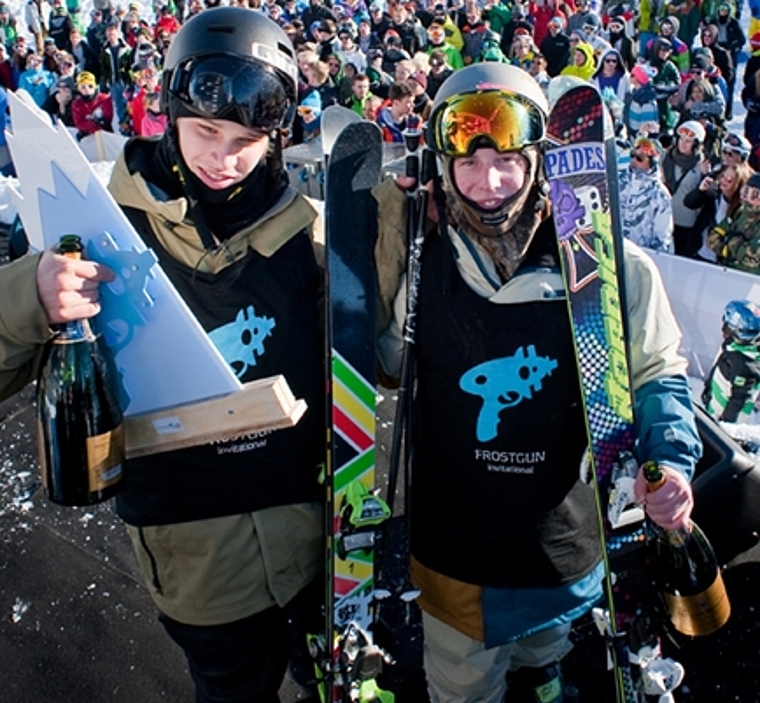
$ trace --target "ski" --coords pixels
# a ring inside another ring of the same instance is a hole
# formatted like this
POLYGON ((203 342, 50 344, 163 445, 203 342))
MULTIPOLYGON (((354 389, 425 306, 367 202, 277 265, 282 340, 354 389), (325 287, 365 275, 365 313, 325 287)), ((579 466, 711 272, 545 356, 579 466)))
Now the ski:
POLYGON ((391 703, 393 695, 378 688, 375 678, 390 657, 372 642, 375 543, 380 524, 390 517, 386 503, 375 494, 375 329, 376 273, 373 254, 377 231, 377 205, 370 192, 381 178, 382 142, 380 130, 372 123, 361 121, 343 125, 338 136, 327 135, 332 144, 327 167, 325 210, 326 236, 328 375, 328 428, 325 479, 327 497, 326 592, 324 636, 310 638, 312 653, 316 659, 323 703, 376 700, 391 703))
POLYGON ((597 512, 602 539, 607 609, 595 609, 594 619, 601 632, 607 637, 609 657, 614 673, 616 700, 620 703, 635 703, 640 699, 632 674, 626 636, 620 625, 627 620, 615 608, 615 588, 610 563, 610 551, 620 544, 612 527, 643 518, 643 513, 623 516, 628 494, 638 467, 631 453, 635 442, 632 392, 626 341, 622 281, 622 241, 615 219, 617 212, 615 154, 608 151, 605 135, 605 109, 599 92, 587 83, 562 80, 556 87, 556 95, 549 95, 552 106, 547 128, 549 141, 546 156, 546 174, 549 181, 554 218, 573 334, 585 412, 589 447, 588 464, 595 490, 597 512))

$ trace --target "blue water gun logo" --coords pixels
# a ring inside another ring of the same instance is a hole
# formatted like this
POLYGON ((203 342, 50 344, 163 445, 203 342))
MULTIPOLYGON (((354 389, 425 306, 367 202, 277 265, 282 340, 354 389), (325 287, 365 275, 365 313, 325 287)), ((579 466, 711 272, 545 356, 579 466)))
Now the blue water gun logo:
POLYGON ((497 436, 500 412, 505 409, 516 406, 525 399, 531 399, 535 391, 541 390, 542 380, 557 368, 557 362, 550 358, 537 356, 534 345, 529 345, 526 352, 524 347, 519 347, 513 356, 496 359, 481 363, 463 374, 459 383, 461 389, 468 393, 482 397, 483 404, 477 420, 476 433, 477 439, 482 442, 490 441, 497 436))
POLYGON ((234 321, 220 327, 210 332, 209 336, 226 361, 235 371, 238 378, 242 378, 248 369, 257 364, 257 358, 264 354, 264 341, 270 334, 276 323, 274 319, 256 315, 254 307, 249 305, 247 309, 239 311, 234 321))

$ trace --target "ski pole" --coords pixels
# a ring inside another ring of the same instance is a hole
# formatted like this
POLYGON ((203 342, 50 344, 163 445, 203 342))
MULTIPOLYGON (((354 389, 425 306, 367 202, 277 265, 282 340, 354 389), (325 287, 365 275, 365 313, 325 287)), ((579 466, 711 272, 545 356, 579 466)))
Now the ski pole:
MULTIPOLYGON (((407 300, 404 326, 402 360, 389 463, 387 504, 393 513, 401 460, 402 441, 405 447, 404 460, 406 489, 405 494, 405 510, 408 514, 410 504, 408 487, 410 454, 410 436, 409 427, 413 397, 413 366, 414 318, 417 300, 417 289, 422 241, 424 237, 428 192, 419 186, 430 180, 429 158, 425 159, 424 155, 433 152, 424 151, 421 169, 419 151, 421 132, 408 129, 405 133, 406 157, 406 175, 415 178, 415 185, 407 190, 407 300)), ((383 550, 378 570, 378 581, 375 591, 375 598, 378 603, 377 615, 381 603, 392 595, 390 584, 386 583, 384 578, 387 555, 386 549, 390 520, 384 526, 383 550)), ((406 608, 406 621, 410 619, 410 604, 420 594, 407 579, 403 583, 397 591, 406 608)))
POLYGON ((417 197, 420 190, 420 161, 418 152, 421 139, 421 132, 417 124, 410 119, 410 125, 403 133, 406 153, 405 162, 405 176, 415 179, 414 185, 407 189, 407 292, 406 317, 404 325, 404 339, 400 380, 397 396, 397 402, 389 463, 388 489, 386 502, 393 513, 401 454, 401 443, 404 436, 407 409, 406 398, 408 390, 410 366, 411 360, 408 347, 413 343, 413 331, 411 342, 409 331, 410 317, 416 304, 416 288, 412 291, 411 278, 416 265, 413 261, 412 248, 417 235, 417 197))

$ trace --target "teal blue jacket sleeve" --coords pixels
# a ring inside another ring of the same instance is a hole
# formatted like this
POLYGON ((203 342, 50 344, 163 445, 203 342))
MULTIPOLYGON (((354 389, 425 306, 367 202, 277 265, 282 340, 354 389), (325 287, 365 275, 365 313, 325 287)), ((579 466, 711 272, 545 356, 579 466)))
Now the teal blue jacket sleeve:
POLYGON ((682 472, 690 481, 693 475, 695 466, 702 454, 702 445, 696 426, 689 382, 685 375, 674 375, 651 380, 636 390, 634 411, 636 420, 637 448, 637 457, 640 463, 647 460, 654 460, 682 472))

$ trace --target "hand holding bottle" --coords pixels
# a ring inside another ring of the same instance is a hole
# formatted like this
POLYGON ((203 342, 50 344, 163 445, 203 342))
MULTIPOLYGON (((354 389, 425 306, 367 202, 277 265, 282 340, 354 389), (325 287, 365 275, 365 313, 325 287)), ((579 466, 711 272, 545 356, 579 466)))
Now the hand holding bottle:
POLYGON ((667 530, 674 530, 687 528, 694 503, 693 494, 689 481, 679 472, 666 466, 660 466, 661 470, 666 479, 663 485, 653 491, 648 491, 647 482, 640 468, 634 486, 636 501, 645 506, 646 512, 651 521, 667 530))
POLYGON ((68 258, 51 250, 46 250, 42 255, 38 264, 36 275, 38 295, 51 324, 58 324, 92 317, 100 312, 98 283, 112 281, 115 277, 114 273, 107 267, 92 261, 68 258))

